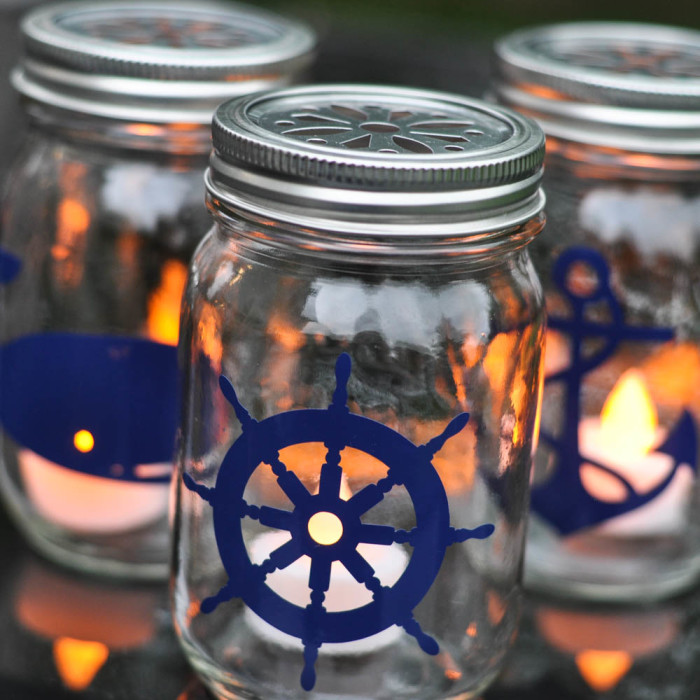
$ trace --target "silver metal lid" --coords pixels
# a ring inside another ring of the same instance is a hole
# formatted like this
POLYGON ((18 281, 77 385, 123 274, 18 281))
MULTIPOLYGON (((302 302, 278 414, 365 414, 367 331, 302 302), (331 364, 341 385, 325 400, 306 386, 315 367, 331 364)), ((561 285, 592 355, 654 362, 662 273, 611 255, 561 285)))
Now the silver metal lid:
POLYGON ((539 186, 544 149, 544 134, 532 121, 506 109, 461 96, 416 89, 358 85, 319 85, 281 90, 228 102, 217 108, 213 123, 214 150, 207 175, 207 187, 213 198, 223 204, 268 217, 325 230, 342 230, 360 235, 371 233, 420 233, 428 237, 491 231, 522 223, 540 212, 544 202, 539 186))
POLYGON ((505 37, 496 43, 499 77, 497 89, 501 101, 537 119, 548 135, 579 142, 659 154, 700 154, 700 32, 654 25, 630 23, 571 23, 519 31, 505 37))
POLYGON ((177 122, 208 123, 216 106, 230 97, 251 93, 293 81, 310 63, 316 38, 309 28, 274 14, 230 2, 191 2, 163 0, 128 0, 120 2, 89 2, 57 4, 39 8, 27 14, 21 25, 25 46, 25 56, 13 75, 14 86, 24 95, 44 103, 78 112, 120 119, 164 123, 177 122))

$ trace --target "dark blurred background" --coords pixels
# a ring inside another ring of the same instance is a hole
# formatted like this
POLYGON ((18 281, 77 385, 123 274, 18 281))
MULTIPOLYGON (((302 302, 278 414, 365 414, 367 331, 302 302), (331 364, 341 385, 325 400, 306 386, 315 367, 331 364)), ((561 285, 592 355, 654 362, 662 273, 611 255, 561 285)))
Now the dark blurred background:
MULTIPOLYGON (((368 82, 412 85, 453 91, 475 96, 483 96, 488 87, 491 71, 490 48, 495 37, 518 27, 551 22, 581 20, 618 20, 662 23, 700 29, 700 0, 273 0, 250 0, 249 4, 304 19, 315 27, 320 37, 320 49, 312 80, 319 82, 368 82)), ((35 0, 0 0, 0 177, 4 174, 18 142, 17 133, 22 124, 16 98, 9 86, 8 73, 19 52, 18 21, 26 10, 40 3, 35 0)), ((199 0, 189 0, 195 6, 199 0)))
POLYGON ((329 17, 343 21, 348 29, 382 25, 396 29, 401 28, 413 32, 437 32, 455 35, 467 31, 492 35, 521 26, 543 23, 578 20, 616 20, 652 22, 700 28, 700 2, 693 0, 654 1, 650 0, 258 0, 253 4, 304 15, 311 19, 329 17))

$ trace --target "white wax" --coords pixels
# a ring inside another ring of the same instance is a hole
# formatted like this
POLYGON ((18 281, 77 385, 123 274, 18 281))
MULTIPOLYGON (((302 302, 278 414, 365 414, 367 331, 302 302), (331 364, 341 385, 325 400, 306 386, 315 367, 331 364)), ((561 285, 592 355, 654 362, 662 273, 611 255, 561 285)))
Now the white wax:
MULTIPOLYGON (((331 569, 331 582, 324 601, 324 608, 330 613, 359 608, 372 601, 372 593, 362 584, 356 581, 340 562, 333 562, 331 569)), ((275 571, 267 576, 266 583, 270 589, 292 604, 304 608, 310 603, 310 590, 308 586, 311 559, 305 555, 286 568, 275 571)), ((372 567, 383 586, 393 586, 403 573, 408 563, 408 556, 399 544, 379 545, 360 543, 356 549, 372 567)), ((399 627, 394 625, 368 638, 342 643, 323 643, 319 654, 341 655, 368 653, 382 648, 394 642, 403 633, 399 627)), ((291 649, 304 649, 301 641, 297 638, 282 632, 263 620, 247 607, 244 618, 253 631, 266 640, 291 649)), ((249 549, 252 563, 259 564, 268 558, 269 554, 290 539, 289 533, 280 531, 262 533, 254 539, 249 549)))
MULTIPOLYGON (((649 503, 623 515, 617 516, 595 528, 607 534, 630 536, 645 536, 673 534, 681 530, 685 519, 685 507, 689 498, 694 478, 691 466, 682 464, 665 490, 649 503)), ((579 425, 579 450, 583 459, 588 458, 608 467, 627 480, 640 496, 646 494, 666 478, 674 467, 673 456, 653 451, 642 455, 626 455, 607 444, 603 436, 600 418, 584 418, 579 425)), ((588 493, 602 502, 616 503, 626 500, 627 492, 622 484, 611 475, 584 461, 581 467, 581 480, 588 493)), ((654 445, 661 445, 668 434, 662 429, 658 429, 654 445)))
MULTIPOLYGON (((52 523, 78 533, 112 534, 141 527, 165 515, 167 511, 169 484, 153 483, 136 483, 85 474, 54 463, 27 449, 21 449, 18 454, 20 473, 29 498, 39 514, 52 523)), ((142 465, 150 471, 159 467, 171 471, 171 465, 142 465)))

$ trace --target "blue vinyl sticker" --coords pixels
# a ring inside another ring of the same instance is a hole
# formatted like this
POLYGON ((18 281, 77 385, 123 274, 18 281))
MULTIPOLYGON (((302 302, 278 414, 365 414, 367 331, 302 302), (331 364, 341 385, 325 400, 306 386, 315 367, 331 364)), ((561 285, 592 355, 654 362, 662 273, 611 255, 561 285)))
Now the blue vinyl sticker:
POLYGON ((21 260, 16 256, 9 252, 0 248, 0 284, 8 284, 14 280, 21 270, 22 264, 21 260))
POLYGON ((168 482, 169 474, 161 469, 149 471, 148 466, 172 462, 177 421, 179 389, 176 348, 141 338, 58 333, 47 333, 21 337, 0 348, 0 423, 17 444, 59 465, 88 474, 129 481, 168 482))
POLYGON ((301 686, 309 692, 316 683, 315 662, 322 644, 362 640, 397 624, 415 638, 423 652, 433 655, 440 651, 437 641, 421 629, 412 612, 431 588, 442 564, 448 546, 471 539, 485 539, 495 531, 490 523, 471 529, 451 528, 447 496, 432 460, 448 439, 461 431, 470 419, 466 412, 455 417, 442 433, 418 447, 397 432, 376 421, 349 412, 346 386, 352 369, 349 355, 341 354, 336 363, 336 387, 331 405, 326 409, 292 410, 256 422, 241 404, 231 383, 222 375, 219 386, 241 422, 242 433, 224 457, 214 489, 196 483, 190 475, 183 474, 184 484, 213 506, 214 526, 218 549, 229 580, 219 592, 201 602, 201 613, 211 613, 218 605, 237 597, 274 628, 302 640, 305 665, 301 675, 301 686), (389 468, 386 477, 361 489, 346 501, 339 496, 342 477, 341 452, 347 446, 375 457, 389 468), (361 542, 389 546, 393 543, 409 544, 413 551, 407 567, 393 587, 383 586, 369 562, 356 549, 361 542), (381 525, 362 523, 361 518, 398 484, 406 488, 415 510, 416 526, 408 531, 381 525), (331 581, 331 564, 340 561, 353 577, 372 593, 372 602, 356 609, 333 612, 326 611, 323 603, 331 581), (319 474, 319 493, 311 494, 296 475, 280 459, 279 451, 291 445, 322 441, 328 450, 319 474), (312 599, 307 607, 296 606, 273 591, 265 582, 268 575, 289 566, 305 554, 312 559, 308 583, 312 599), (261 462, 270 466, 278 483, 295 508, 290 511, 247 503, 244 497, 245 486, 261 462), (243 538, 242 519, 251 518, 268 527, 288 532, 291 539, 276 549, 261 564, 252 563, 243 538), (342 534, 334 543, 321 544, 309 534, 309 521, 319 513, 329 514, 342 524, 342 534))
POLYGON ((682 465, 687 465, 697 474, 698 435, 694 417, 685 410, 665 441, 655 451, 672 457, 673 467, 665 478, 652 489, 640 495, 630 482, 610 466, 581 455, 579 443, 579 424, 581 420, 581 390, 586 375, 611 357, 622 342, 666 342, 674 339, 673 328, 631 326, 625 322, 623 311, 610 286, 610 270, 603 256, 595 250, 582 247, 574 247, 565 251, 553 265, 553 280, 569 304, 572 314, 570 318, 549 317, 549 327, 569 337, 571 346, 571 365, 545 378, 545 385, 562 384, 565 392, 563 430, 556 436, 542 428, 540 439, 555 453, 552 477, 532 491, 532 506, 534 511, 565 535, 599 524, 650 503, 665 491, 682 465), (620 502, 603 502, 588 492, 582 483, 581 465, 590 464, 614 478, 624 490, 626 497, 620 502), (585 264, 595 272, 597 282, 593 289, 582 292, 572 290, 568 283, 569 271, 576 264, 585 264), (602 323, 588 317, 593 308, 602 304, 607 308, 611 321, 602 323), (588 356, 583 353, 584 342, 591 338, 602 341, 600 347, 588 356))

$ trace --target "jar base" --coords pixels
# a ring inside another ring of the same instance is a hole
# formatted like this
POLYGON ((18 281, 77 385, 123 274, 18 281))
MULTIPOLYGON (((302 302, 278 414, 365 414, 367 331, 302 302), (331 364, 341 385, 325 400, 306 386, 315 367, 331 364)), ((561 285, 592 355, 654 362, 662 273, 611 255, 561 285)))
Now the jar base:
POLYGON ((588 533, 569 538, 553 538, 546 535, 544 527, 533 518, 525 556, 524 587, 529 590, 565 598, 605 602, 650 602, 667 599, 687 590, 700 580, 700 551, 694 555, 682 553, 683 543, 676 538, 668 537, 630 539, 599 536, 588 533))
POLYGON ((84 534, 76 533, 54 526, 32 512, 30 504, 9 483, 9 476, 0 469, 0 479, 3 483, 3 500, 11 520, 32 548, 47 559, 61 566, 89 574, 127 580, 158 581, 167 580, 169 573, 169 539, 167 518, 164 514, 143 528, 105 535, 84 534))
MULTIPOLYGON (((236 665, 242 672, 235 676, 223 671, 184 636, 178 638, 188 660, 203 683, 218 700, 240 700, 284 698, 288 700, 318 700, 322 698, 378 700, 471 700, 478 697, 497 677, 501 664, 474 680, 473 689, 452 693, 447 686, 453 684, 438 657, 427 657, 412 640, 395 645, 394 652, 360 655, 350 654, 345 658, 336 654, 320 655, 316 663, 317 678, 315 687, 310 691, 303 690, 300 684, 300 676, 303 665, 302 652, 287 649, 261 641, 257 644, 248 644, 249 652, 246 659, 236 665), (260 679, 269 673, 273 663, 276 689, 260 679), (420 676, 420 685, 411 685, 411 678, 416 682, 420 676), (373 665, 374 670, 368 670, 367 664, 373 665)), ((228 641, 232 647, 241 648, 235 641, 241 635, 250 640, 249 631, 246 627, 228 641)))
MULTIPOLYGON (((169 573, 168 561, 157 561, 156 556, 162 558, 162 548, 168 549, 165 541, 162 547, 154 546, 151 551, 153 556, 149 556, 147 551, 143 553, 141 558, 125 561, 114 554, 88 542, 75 543, 68 538, 44 536, 14 521, 32 548, 47 559, 61 566, 89 574, 117 579, 140 581, 167 581, 169 573)), ((128 542, 132 538, 125 535, 125 547, 119 547, 119 551, 129 551, 128 542)))

